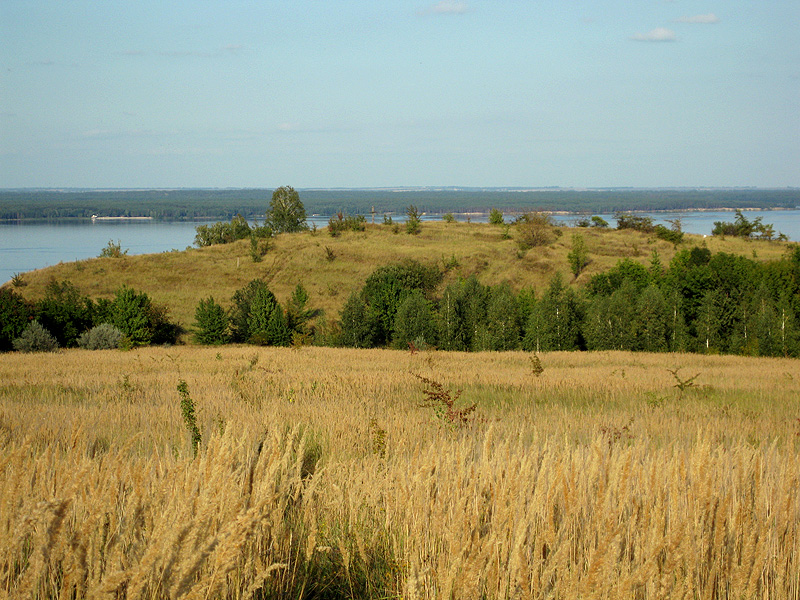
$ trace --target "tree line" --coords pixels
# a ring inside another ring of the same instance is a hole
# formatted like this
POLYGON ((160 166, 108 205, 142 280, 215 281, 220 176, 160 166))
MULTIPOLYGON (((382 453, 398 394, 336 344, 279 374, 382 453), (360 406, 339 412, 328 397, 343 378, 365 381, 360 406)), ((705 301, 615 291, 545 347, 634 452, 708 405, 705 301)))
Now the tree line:
MULTIPOLYGON (((334 215, 340 212, 351 214, 369 214, 374 206, 377 214, 389 213, 402 214, 408 205, 416 205, 421 212, 435 213, 484 211, 488 206, 495 206, 507 211, 524 212, 534 209, 542 211, 567 211, 589 213, 613 213, 619 211, 640 211, 739 208, 794 208, 800 205, 800 189, 655 190, 639 189, 595 190, 580 191, 565 189, 528 190, 494 189, 463 189, 359 190, 302 190, 305 203, 310 213, 334 215)), ((94 214, 106 216, 148 216, 158 219, 230 219, 240 214, 249 220, 261 216, 265 199, 273 190, 256 189, 179 189, 175 190, 73 190, 63 191, 41 190, 0 190, 0 220, 89 218, 94 214)))
POLYGON ((594 276, 582 290, 570 288, 558 273, 538 296, 530 287, 515 292, 507 283, 488 287, 472 276, 451 282, 439 292, 444 273, 436 267, 408 261, 378 267, 346 302, 335 321, 310 323, 316 313, 307 307, 309 296, 300 284, 284 309, 262 281, 256 280, 235 294, 227 311, 210 297, 197 304, 195 338, 200 343, 240 342, 281 345, 300 342, 359 348, 381 347, 465 351, 500 351, 520 349, 533 352, 584 350, 618 350, 660 352, 730 353, 763 356, 800 356, 800 246, 793 246, 782 260, 764 263, 722 252, 714 255, 704 247, 680 250, 668 265, 663 265, 655 251, 648 266, 624 258, 612 270, 594 276))
POLYGON ((153 302, 149 295, 126 286, 119 288, 112 299, 93 299, 80 293, 75 285, 66 280, 60 282, 53 280, 46 287, 44 297, 36 302, 29 302, 9 287, 0 288, 0 351, 18 350, 27 351, 53 350, 60 347, 83 347, 89 349, 104 349, 159 344, 174 344, 184 329, 169 320, 167 309, 153 302))
MULTIPOLYGON (((285 304, 281 304, 263 280, 256 279, 234 293, 226 309, 212 297, 198 301, 191 333, 199 344, 242 343, 283 346, 308 343, 359 348, 381 347, 465 351, 627 350, 631 351, 729 353, 763 356, 800 356, 800 246, 792 245, 781 260, 762 262, 723 252, 713 254, 705 247, 684 248, 665 266, 655 251, 647 266, 625 258, 607 272, 594 275, 582 289, 570 288, 558 273, 538 295, 531 287, 515 291, 508 284, 484 285, 474 276, 456 279, 442 288, 443 270, 411 260, 378 267, 348 299, 335 320, 309 307, 310 297, 300 283, 285 304)), ((0 350, 31 350, 78 346, 93 348, 175 343, 184 329, 169 320, 166 309, 155 304, 148 295, 125 286, 117 290, 113 299, 91 300, 68 281, 50 281, 41 300, 29 303, 9 287, 0 289, 0 350), (40 347, 50 336, 52 347, 40 347)))

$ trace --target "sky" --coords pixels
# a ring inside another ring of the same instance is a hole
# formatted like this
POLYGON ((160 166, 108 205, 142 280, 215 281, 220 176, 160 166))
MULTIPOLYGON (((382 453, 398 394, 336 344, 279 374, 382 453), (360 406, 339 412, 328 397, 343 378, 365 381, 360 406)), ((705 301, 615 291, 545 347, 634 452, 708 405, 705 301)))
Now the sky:
POLYGON ((503 187, 796 187, 800 185, 800 5, 797 0, 440 0, 152 1, 0 0, 0 188, 37 187, 71 188, 274 187, 287 184, 299 188, 426 186, 503 187))

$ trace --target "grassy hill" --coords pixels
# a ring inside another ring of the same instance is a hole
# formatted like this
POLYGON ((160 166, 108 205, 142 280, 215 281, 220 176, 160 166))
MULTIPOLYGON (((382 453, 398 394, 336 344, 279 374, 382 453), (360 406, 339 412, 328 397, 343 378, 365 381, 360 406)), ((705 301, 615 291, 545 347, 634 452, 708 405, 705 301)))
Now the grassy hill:
MULTIPOLYGON (((400 234, 383 225, 368 225, 364 232, 347 232, 333 239, 325 229, 295 234, 283 234, 270 241, 270 248, 260 263, 251 261, 249 241, 176 252, 115 258, 99 258, 66 263, 23 274, 25 285, 17 290, 28 299, 39 299, 51 279, 72 281, 83 293, 95 298, 111 297, 116 289, 124 284, 147 293, 157 302, 167 306, 172 319, 187 327, 193 323, 195 306, 200 299, 212 296, 226 307, 234 292, 255 278, 264 278, 281 303, 286 301, 297 284, 302 283, 309 293, 311 306, 335 319, 352 291, 359 289, 372 271, 379 266, 405 259, 436 265, 446 272, 442 286, 457 278, 476 274, 482 283, 491 285, 507 282, 516 290, 530 286, 540 293, 556 272, 561 272, 570 285, 581 286, 594 274, 612 268, 620 259, 629 258, 647 265, 654 251, 658 252, 662 264, 667 264, 677 251, 673 245, 652 235, 630 230, 611 230, 560 227, 562 235, 549 245, 521 251, 515 239, 514 227, 510 228, 510 238, 504 235, 504 228, 487 224, 426 222, 417 236, 407 235, 401 227, 400 234), (575 233, 583 235, 590 254, 591 262, 576 280, 570 272, 567 256, 575 233)), ((686 235, 683 246, 706 245, 713 252, 724 251, 765 260, 778 259, 785 251, 787 243, 708 238, 686 235)))

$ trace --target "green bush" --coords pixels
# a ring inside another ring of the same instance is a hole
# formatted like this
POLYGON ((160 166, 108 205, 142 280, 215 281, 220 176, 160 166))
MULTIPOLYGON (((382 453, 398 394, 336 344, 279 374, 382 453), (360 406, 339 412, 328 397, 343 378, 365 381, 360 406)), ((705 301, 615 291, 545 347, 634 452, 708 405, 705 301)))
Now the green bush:
POLYGON ((116 327, 109 323, 101 323, 80 335, 77 339, 77 345, 81 348, 89 350, 115 349, 119 347, 123 337, 122 332, 116 327))
POLYGON ((504 221, 503 213, 498 209, 492 207, 489 217, 489 224, 496 225, 503 225, 504 221))
POLYGON ((51 335, 38 321, 33 320, 25 329, 20 336, 13 341, 13 346, 15 350, 22 352, 50 352, 54 351, 59 347, 56 338, 51 335))
POLYGON ((328 224, 328 232, 332 237, 336 237, 346 231, 365 231, 366 227, 366 219, 364 215, 346 216, 341 212, 340 212, 330 218, 328 224))

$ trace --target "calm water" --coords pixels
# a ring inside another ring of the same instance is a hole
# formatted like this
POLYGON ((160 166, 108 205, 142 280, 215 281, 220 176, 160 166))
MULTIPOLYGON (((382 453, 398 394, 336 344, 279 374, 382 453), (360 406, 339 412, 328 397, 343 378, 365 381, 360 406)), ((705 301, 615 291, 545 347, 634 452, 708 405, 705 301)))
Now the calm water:
MULTIPOLYGON (((15 274, 65 262, 97 257, 109 241, 119 242, 123 250, 127 249, 129 254, 158 253, 184 249, 193 244, 197 226, 209 221, 166 222, 162 221, 85 221, 81 222, 52 222, 0 223, 0 283, 7 281, 15 274)), ((734 221, 734 213, 728 211, 710 212, 657 213, 651 215, 655 222, 666 224, 667 220, 681 218, 684 232, 709 235, 715 221, 734 221)), ((763 216, 763 222, 773 224, 776 232, 782 232, 794 241, 800 241, 800 210, 784 211, 749 211, 745 213, 749 221, 763 216)), ((327 225, 328 217, 315 217, 309 220, 320 227, 327 225)), ((575 217, 557 216, 556 220, 565 224, 574 224, 575 217)), ((472 222, 486 222, 487 217, 472 217, 472 222)), ((613 215, 602 215, 614 227, 613 215)), ((439 216, 430 216, 425 219, 438 220, 439 216)), ((405 217, 395 217, 395 221, 402 222, 405 217)), ((459 215, 458 220, 463 221, 467 218, 459 215)))

